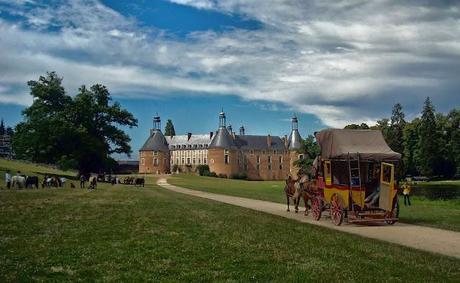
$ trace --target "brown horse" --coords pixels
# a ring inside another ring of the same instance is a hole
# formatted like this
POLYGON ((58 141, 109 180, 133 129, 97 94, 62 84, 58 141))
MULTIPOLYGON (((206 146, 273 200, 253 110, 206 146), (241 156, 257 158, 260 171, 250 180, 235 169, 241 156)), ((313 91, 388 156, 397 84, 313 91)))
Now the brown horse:
POLYGON ((299 209, 298 208, 300 201, 301 196, 304 200, 305 208, 305 215, 308 215, 309 210, 310 206, 308 204, 308 200, 310 197, 309 190, 310 186, 310 182, 307 176, 303 176, 302 178, 298 179, 293 179, 290 175, 286 181, 285 189, 284 190, 286 195, 287 203, 287 211, 290 211, 290 197, 293 201, 295 206, 295 212, 297 213, 299 209))

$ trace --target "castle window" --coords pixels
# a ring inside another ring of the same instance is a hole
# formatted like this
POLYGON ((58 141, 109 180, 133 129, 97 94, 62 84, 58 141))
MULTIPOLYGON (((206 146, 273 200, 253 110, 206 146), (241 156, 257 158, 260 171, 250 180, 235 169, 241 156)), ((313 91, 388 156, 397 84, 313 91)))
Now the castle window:
POLYGON ((265 151, 262 151, 262 155, 265 155, 265 151))
POLYGON ((158 166, 159 165, 158 160, 157 158, 154 158, 153 162, 154 160, 154 166, 158 166))
POLYGON ((254 150, 250 150, 250 154, 253 155, 254 154, 254 150))
POLYGON ((280 155, 279 157, 279 161, 280 165, 279 163, 279 169, 282 170, 283 168, 283 156, 280 155))
POLYGON ((192 164, 195 164, 196 160, 194 157, 192 160, 192 164))
POLYGON ((203 163, 206 164, 207 164, 207 160, 208 159, 204 158, 203 163))
POLYGON ((260 164, 260 156, 257 156, 256 159, 257 164, 260 164))
POLYGON ((301 153, 298 157, 298 159, 303 159, 304 157, 303 153, 302 155, 301 153))
POLYGON ((271 156, 268 156, 268 163, 272 163, 272 159, 271 156))
POLYGON ((189 166, 190 162, 190 158, 187 158, 187 163, 189 166))
POLYGON ((191 148, 193 147, 190 145, 188 145, 189 150, 191 148))
POLYGON ((154 151, 153 155, 156 156, 158 155, 158 152, 156 151, 154 151))
POLYGON ((193 148, 197 148, 197 147, 196 143, 194 146, 193 144, 193 148))
POLYGON ((186 163, 185 162, 184 158, 182 158, 182 162, 181 163, 182 165, 186 163))
POLYGON ((177 157, 176 162, 176 164, 179 164, 179 159, 177 157))
POLYGON ((276 149, 275 151, 274 149, 273 154, 276 155, 277 153, 276 149))
POLYGON ((208 146, 208 144, 205 144, 205 148, 209 147, 208 146))
POLYGON ((145 165, 145 158, 142 158, 141 161, 141 165, 145 165))
POLYGON ((268 170, 272 170, 272 166, 270 162, 268 165, 268 170))
POLYGON ((228 150, 224 150, 224 162, 225 164, 229 164, 229 152, 228 150))

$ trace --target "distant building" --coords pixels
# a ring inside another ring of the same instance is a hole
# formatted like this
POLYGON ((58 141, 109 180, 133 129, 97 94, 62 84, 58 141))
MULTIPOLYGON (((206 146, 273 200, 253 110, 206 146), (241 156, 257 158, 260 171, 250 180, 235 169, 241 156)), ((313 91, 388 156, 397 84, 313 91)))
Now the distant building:
POLYGON ((145 173, 162 174, 170 172, 172 168, 176 167, 183 171, 190 172, 195 171, 197 165, 209 165, 210 171, 230 177, 239 174, 246 173, 249 179, 256 180, 278 180, 285 179, 289 174, 296 176, 298 169, 292 163, 302 157, 297 152, 301 145, 301 137, 298 131, 298 121, 296 117, 292 117, 292 128, 289 137, 247 135, 242 125, 239 130, 239 135, 232 131, 232 127, 226 125, 226 114, 222 111, 219 115, 219 127, 215 134, 211 132, 207 134, 196 135, 190 134, 165 138, 161 131, 160 117, 154 117, 154 127, 151 131, 149 137, 140 151, 139 173, 145 173))
POLYGON ((0 157, 7 158, 11 158, 12 156, 12 141, 10 135, 0 135, 0 157))

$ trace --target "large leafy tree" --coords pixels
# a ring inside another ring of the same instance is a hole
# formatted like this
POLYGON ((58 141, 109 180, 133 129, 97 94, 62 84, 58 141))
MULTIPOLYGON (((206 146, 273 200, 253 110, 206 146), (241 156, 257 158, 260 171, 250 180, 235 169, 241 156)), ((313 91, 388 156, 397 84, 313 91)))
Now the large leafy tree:
POLYGON ((25 120, 16 126, 16 133, 13 144, 16 155, 20 158, 27 159, 37 162, 56 163, 65 168, 77 168, 81 174, 110 168, 115 161, 109 156, 114 153, 124 153, 129 155, 131 152, 129 136, 117 126, 137 127, 137 121, 132 114, 122 108, 118 102, 111 103, 111 96, 106 87, 98 84, 91 86, 88 90, 84 85, 80 88, 78 94, 73 98, 67 95, 62 85, 62 79, 53 72, 40 77, 38 81, 32 81, 28 82, 34 101, 32 105, 23 111, 25 120))
POLYGON ((447 115, 449 126, 447 133, 449 138, 447 145, 447 147, 448 157, 455 163, 457 175, 460 173, 460 109, 454 109, 447 115))
POLYGON ((417 158, 419 170, 423 175, 432 176, 435 172, 435 166, 437 161, 439 157, 439 149, 437 128, 435 116, 435 110, 433 105, 429 97, 427 97, 424 103, 424 106, 422 112, 422 116, 420 120, 419 131, 419 141, 418 145, 417 158))
POLYGON ((296 161, 295 161, 294 165, 298 166, 301 175, 306 174, 312 174, 311 169, 314 159, 320 154, 320 150, 319 146, 316 141, 315 137, 311 135, 309 135, 306 139, 301 141, 301 147, 298 151, 298 153, 303 154, 303 158, 296 161))
POLYGON ((171 137, 176 135, 174 126, 171 119, 168 119, 166 124, 165 127, 165 136, 171 136, 171 137))

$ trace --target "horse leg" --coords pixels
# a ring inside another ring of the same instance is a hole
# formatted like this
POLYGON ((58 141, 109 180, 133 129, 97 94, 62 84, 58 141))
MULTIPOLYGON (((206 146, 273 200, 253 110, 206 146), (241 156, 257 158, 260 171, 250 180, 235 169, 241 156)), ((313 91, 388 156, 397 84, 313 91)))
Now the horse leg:
POLYGON ((309 214, 309 210, 310 208, 308 204, 308 197, 306 195, 302 198, 304 199, 305 209, 305 213, 303 213, 307 216, 309 214))
POLYGON ((298 213, 299 209, 298 208, 300 200, 300 196, 296 198, 295 201, 295 213, 298 213))
POLYGON ((287 205, 287 212, 291 211, 290 210, 289 206, 290 204, 289 197, 286 193, 287 205))

